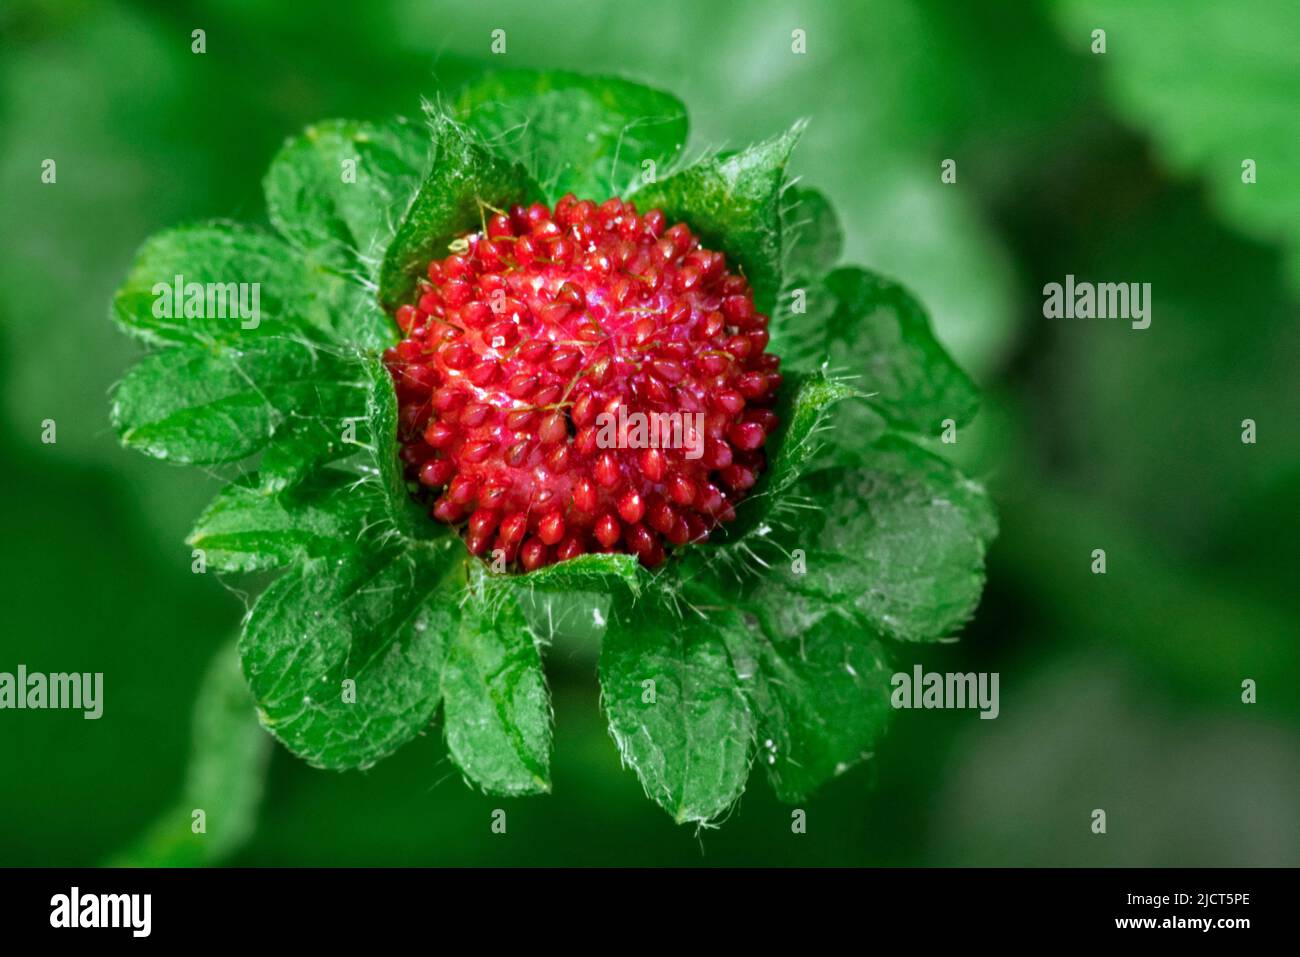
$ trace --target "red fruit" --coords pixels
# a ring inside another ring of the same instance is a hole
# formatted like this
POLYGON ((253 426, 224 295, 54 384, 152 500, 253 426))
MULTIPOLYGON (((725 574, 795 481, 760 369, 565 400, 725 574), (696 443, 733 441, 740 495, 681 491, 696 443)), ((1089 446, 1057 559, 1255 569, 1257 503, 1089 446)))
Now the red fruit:
POLYGON ((519 559, 525 571, 531 571, 548 563, 548 550, 546 544, 538 538, 531 538, 520 548, 519 559))
POLYGON ((565 534, 565 522, 559 511, 550 513, 542 519, 539 525, 538 536, 546 545, 555 545, 563 539, 565 534))
POLYGON ((464 525, 467 546, 477 555, 499 547, 526 571, 595 550, 629 551, 650 567, 665 560, 665 547, 703 540, 718 523, 734 519, 735 505, 755 483, 765 460, 760 450, 778 424, 771 410, 780 381, 778 357, 766 353, 767 317, 757 312, 747 280, 729 271, 723 254, 704 249, 686 224, 670 224, 658 209, 640 216, 632 204, 614 198, 598 204, 566 194, 552 210, 539 202, 491 217, 485 233, 466 234, 462 252, 431 262, 415 296, 395 314, 404 339, 383 355, 398 389, 401 459, 426 496, 440 494, 430 512, 436 520, 464 525))
POLYGON ((620 517, 629 524, 639 523, 645 512, 645 504, 641 494, 633 489, 629 489, 619 497, 617 506, 620 517))
POLYGON ((600 501, 598 492, 594 483, 590 478, 583 476, 574 482, 572 488, 573 507, 580 512, 594 513, 600 501))
POLYGON ((565 561, 583 554, 587 550, 581 539, 574 537, 570 537, 561 542, 556 551, 556 557, 557 561, 565 561))
POLYGON ((611 514, 606 513, 595 522, 594 533, 599 542, 606 548, 613 548, 621 536, 621 528, 617 519, 611 514))
POLYGON ((523 537, 527 528, 527 515, 522 512, 515 512, 506 517, 500 524, 498 532, 502 544, 517 544, 523 537))
POLYGON ((418 477, 421 484, 432 487, 445 485, 455 474, 455 466, 449 459, 428 459, 420 468, 418 477))

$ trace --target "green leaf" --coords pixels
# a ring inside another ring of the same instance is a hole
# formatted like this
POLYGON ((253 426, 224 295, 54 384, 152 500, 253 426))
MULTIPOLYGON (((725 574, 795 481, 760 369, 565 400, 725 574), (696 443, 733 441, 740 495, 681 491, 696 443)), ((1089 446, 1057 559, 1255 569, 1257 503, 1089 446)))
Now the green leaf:
POLYGON ((377 297, 377 290, 370 282, 360 285, 331 275, 328 280, 338 286, 331 309, 333 339, 359 350, 380 351, 393 345, 399 340, 400 332, 394 321, 382 308, 377 297))
POLYGON ((381 514, 386 528, 392 528, 402 535, 419 539, 440 536, 446 528, 432 522, 411 496, 404 475, 404 466, 399 457, 398 428, 398 403, 391 374, 379 358, 371 358, 364 363, 364 371, 367 390, 366 419, 369 466, 377 480, 381 514))
POLYGON ((236 343, 246 345, 261 338, 301 335, 323 342, 335 337, 336 316, 351 294, 342 280, 308 265, 299 252, 266 231, 231 222, 215 221, 170 229, 151 236, 141 247, 127 277, 113 298, 113 316, 125 331, 154 345, 236 343))
POLYGON ((447 742, 452 758, 468 778, 491 794, 515 795, 540 793, 550 791, 551 706, 537 642, 510 589, 492 581, 480 563, 472 564, 470 593, 442 672, 442 690, 447 742))
POLYGON ((748 277, 760 310, 770 311, 781 283, 781 260, 783 251, 781 201, 787 161, 805 126, 801 122, 786 133, 735 154, 705 158, 675 174, 640 188, 632 197, 641 212, 660 207, 670 221, 685 221, 698 235, 705 246, 723 251, 748 277))
POLYGON ((859 394, 845 382, 831 378, 819 371, 809 374, 794 373, 787 377, 776 411, 782 424, 766 448, 770 464, 754 491, 739 506, 737 520, 722 533, 717 546, 709 546, 711 551, 732 552, 748 550, 747 537, 763 531, 764 521, 788 508, 785 495, 803 473, 811 468, 818 459, 827 422, 836 404, 859 394))
POLYGON ((228 642, 216 653, 197 692, 192 718, 190 758, 179 800, 155 821, 146 832, 107 862, 110 867, 185 867, 217 864, 237 849, 253 834, 272 742, 259 725, 254 705, 241 672, 235 641, 228 642), (194 833, 194 809, 203 809, 205 831, 194 833))
POLYGON ((637 596, 652 578, 633 555, 588 553, 573 559, 547 566, 529 573, 509 576, 503 580, 513 587, 521 609, 530 627, 546 644, 562 637, 570 647, 586 644, 595 648, 606 627, 614 594, 625 592, 637 596))
POLYGON ((924 308, 902 287, 862 269, 851 267, 833 271, 822 286, 809 289, 809 301, 820 300, 829 292, 835 304, 828 318, 821 309, 787 317, 792 326, 784 334, 783 366, 787 368, 808 370, 825 367, 846 377, 866 396, 866 401, 894 427, 924 434, 940 434, 945 419, 952 419, 958 427, 968 422, 978 410, 978 394, 972 382, 934 338, 924 308))
POLYGON ((1294 4, 1282 0, 1250 4, 1249 11, 1209 0, 1186 0, 1175 5, 1126 3, 1115 0, 1057 0, 1053 5, 1063 32, 1073 47, 1088 51, 1094 28, 1105 27, 1108 47, 1105 57, 1084 53, 1103 74, 1107 95, 1123 118, 1149 132, 1161 162, 1179 174, 1203 177, 1215 207, 1226 221, 1253 238, 1286 244, 1292 290, 1300 291, 1300 159, 1295 126, 1297 104, 1300 100, 1300 72, 1295 67, 1300 28, 1294 4), (1244 160, 1254 160, 1256 181, 1247 184, 1242 178, 1244 160))
POLYGON ((326 468, 296 487, 272 496, 264 493, 255 483, 247 480, 228 485, 204 511, 186 542, 204 552, 208 565, 222 571, 246 572, 274 568, 311 558, 350 558, 367 543, 361 537, 375 525, 379 504, 376 484, 351 473, 326 468))
POLYGON ((666 171, 687 139, 688 123, 684 105, 672 95, 615 77, 585 75, 571 72, 518 70, 490 74, 468 86, 457 99, 457 114, 494 149, 526 169, 551 202, 568 192, 598 203, 610 197, 624 195, 641 182, 645 161, 651 161, 656 169, 666 171))
POLYGON ((553 564, 523 575, 511 576, 511 583, 519 588, 560 591, 596 587, 605 591, 617 582, 636 594, 643 584, 644 570, 634 555, 587 553, 570 560, 553 564))
POLYGON ((824 469, 804 477, 790 494, 802 501, 797 520, 764 531, 779 551, 788 557, 797 548, 805 552, 806 574, 794 573, 789 558, 771 563, 771 576, 790 590, 852 609, 883 635, 909 641, 931 640, 953 634, 973 613, 983 588, 985 552, 996 534, 996 519, 985 491, 944 460, 896 436, 887 434, 862 455, 860 467, 824 469))
POLYGON ((769 579, 760 579, 745 606, 753 614, 746 631, 728 631, 728 644, 738 674, 758 716, 758 762, 765 767, 778 798, 787 802, 803 801, 820 785, 868 757, 891 718, 891 673, 881 641, 856 620, 833 605, 789 591, 769 579))
POLYGON ((782 236, 785 247, 783 262, 783 274, 787 285, 800 280, 816 281, 836 265, 843 251, 844 235, 840 221, 826 196, 819 191, 806 187, 792 186, 786 191, 781 212, 782 236))
POLYGON ((503 208, 528 199, 536 190, 523 168, 502 160, 483 147, 468 129, 435 108, 429 116, 432 139, 429 171, 386 252, 380 272, 380 300, 390 311, 411 299, 418 279, 423 276, 430 260, 448 255, 448 242, 469 231, 481 227, 489 207, 503 208))
POLYGON ((821 444, 820 436, 826 429, 827 418, 838 403, 861 395, 847 381, 828 377, 822 370, 801 376, 791 376, 777 410, 785 427, 780 430, 778 440, 770 451, 771 463, 763 489, 769 497, 779 496, 789 488, 809 466, 821 444))
POLYGON ((872 406, 867 398, 856 395, 829 410, 819 429, 823 439, 813 456, 804 466, 804 471, 810 472, 817 469, 839 465, 854 465, 860 462, 872 445, 890 430, 887 422, 872 406))
POLYGON ((742 627, 727 607, 710 608, 702 618, 689 611, 686 621, 665 607, 625 599, 617 605, 605 633, 599 668, 602 696, 611 731, 625 764, 636 772, 647 794, 678 822, 709 823, 723 814, 735 803, 745 787, 753 752, 755 723, 728 654, 723 629, 742 627))
POLYGON ((771 314, 768 330, 770 337, 768 351, 782 357, 782 369, 786 372, 819 368, 821 364, 821 340, 838 304, 836 296, 825 284, 823 276, 810 277, 794 274, 787 276, 787 281, 771 314))
POLYGON ((276 229, 297 248, 310 255, 313 260, 352 277, 373 289, 384 253, 423 176, 429 149, 429 132, 421 125, 398 119, 381 124, 335 119, 311 125, 300 135, 288 140, 273 160, 263 182, 269 218, 276 229))
MULTIPOLYGON (((303 414, 294 410, 289 410, 289 416, 275 432, 259 463, 259 476, 262 491, 267 494, 274 494, 299 484, 325 464, 356 452, 356 445, 345 440, 344 436, 349 416, 337 414, 348 411, 340 406, 334 409, 334 415, 329 418, 303 414)), ((356 399, 355 390, 350 390, 342 396, 350 405, 356 399)))
POLYGON ((440 698, 440 676, 447 646, 456 632, 465 581, 465 552, 455 537, 447 536, 435 543, 391 549, 344 559, 314 559, 296 564, 262 593, 246 620, 239 647, 243 665, 264 726, 297 755, 314 766, 334 769, 363 768, 386 756, 423 730, 434 717, 440 698))
POLYGON ((243 348, 232 346, 171 348, 146 357, 114 388, 110 418, 123 444, 151 456, 185 464, 214 464, 237 461, 265 447, 282 427, 296 416, 309 415, 329 420, 342 429, 342 419, 355 412, 361 393, 351 380, 357 375, 354 362, 321 350, 304 340, 270 339, 243 348))
POLYGON ((544 646, 563 642, 567 653, 588 652, 592 661, 596 659, 609 616, 612 594, 607 591, 563 590, 515 589, 520 609, 531 628, 544 646))

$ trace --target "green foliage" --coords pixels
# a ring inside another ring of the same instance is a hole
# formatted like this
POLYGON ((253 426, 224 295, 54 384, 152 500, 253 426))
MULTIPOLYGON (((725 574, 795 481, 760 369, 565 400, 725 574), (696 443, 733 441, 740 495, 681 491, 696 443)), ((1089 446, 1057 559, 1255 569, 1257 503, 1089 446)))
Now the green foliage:
POLYGON ((779 496, 794 483, 819 449, 819 433, 824 431, 827 418, 836 404, 861 395, 845 381, 829 377, 823 372, 818 372, 791 378, 790 387, 785 390, 786 401, 780 405, 781 418, 786 424, 773 448, 764 491, 769 498, 779 496))
POLYGON ((1090 50, 1092 30, 1105 25, 1107 52, 1097 60, 1108 96, 1121 116, 1152 135, 1163 163, 1181 175, 1203 177, 1215 204, 1227 222, 1251 236, 1284 243, 1288 247, 1291 288, 1300 291, 1300 193, 1294 187, 1300 164, 1295 125, 1296 105, 1300 100, 1300 72, 1294 66, 1300 28, 1294 5, 1283 0, 1252 3, 1246 11, 1209 0, 1186 0, 1176 5, 1124 3, 1120 0, 1055 0, 1052 4, 1064 38, 1074 49, 1090 50), (1246 159, 1254 162, 1253 183, 1244 181, 1246 159), (1162 43, 1146 42, 1148 37, 1161 37, 1162 43))
POLYGON ((782 235, 782 192, 786 183, 786 166, 805 126, 799 122, 790 131, 737 153, 707 157, 673 175, 641 187, 632 197, 641 209, 661 208, 670 220, 687 222, 706 246, 724 251, 749 279, 760 308, 770 308, 780 284, 781 261, 784 250, 782 235))
POLYGON ((782 237, 785 244, 783 271, 787 285, 805 281, 814 281, 836 265, 843 251, 844 239, 843 227, 827 197, 818 190, 793 185, 786 191, 781 212, 782 237))
POLYGON ((810 373, 796 373, 788 376, 776 409, 783 426, 769 440, 766 449, 769 459, 769 467, 749 497, 739 505, 737 521, 722 533, 729 540, 738 538, 742 541, 764 522, 791 504, 787 493, 803 473, 816 464, 822 453, 824 440, 837 413, 837 406, 860 395, 845 381, 829 377, 822 371, 810 373))
POLYGON ((386 549, 345 559, 312 559, 297 563, 267 588, 251 611, 240 640, 240 656, 264 726, 288 748, 314 766, 334 769, 363 768, 386 756, 424 729, 433 718, 442 694, 439 679, 449 640, 460 620, 459 600, 465 584, 465 564, 460 544, 448 536, 428 547, 386 549))
POLYGON ((622 585, 635 593, 641 588, 644 571, 634 556, 623 554, 586 553, 566 562, 554 564, 516 577, 517 585, 522 588, 564 592, 585 588, 596 587, 604 590, 617 585, 622 585))
POLYGON ((726 812, 743 792, 754 747, 754 720, 726 647, 725 630, 739 627, 734 610, 716 606, 685 622, 675 609, 662 605, 624 603, 617 607, 604 636, 600 665, 602 697, 612 733, 624 762, 635 770, 648 795, 680 823, 708 823, 726 812))
POLYGON ((262 230, 235 223, 216 221, 171 229, 153 236, 140 248, 128 276, 113 298, 113 316, 124 330, 151 345, 247 344, 258 338, 296 336, 324 342, 333 337, 334 328, 348 313, 349 291, 345 282, 312 266, 281 240, 262 230), (258 317, 246 319, 235 312, 236 302, 252 306, 251 285, 257 285, 258 317), (191 306, 191 284, 202 285, 202 301, 191 306), (249 285, 249 291, 241 300, 239 288, 229 289, 231 283, 249 285))
POLYGON ((984 554, 997 532, 992 507, 983 489, 944 460, 897 436, 887 435, 858 455, 859 466, 822 469, 803 478, 794 493, 817 506, 802 513, 797 526, 772 536, 787 555, 798 547, 806 554, 806 574, 775 568, 772 577, 791 590, 858 615, 879 633, 908 642, 951 636, 972 614, 982 592, 984 554))
POLYGON ((824 602, 791 591, 776 582, 764 582, 747 601, 747 628, 729 631, 729 646, 735 667, 758 718, 758 762, 764 766, 779 798, 791 802, 803 801, 819 786, 869 756, 888 723, 891 669, 883 642, 856 618, 824 602))
POLYGON ((277 230, 306 256, 339 272, 373 283, 377 278, 383 252, 388 248, 399 222, 394 214, 403 211, 419 186, 429 147, 428 133, 419 125, 400 119, 382 125, 335 119, 308 127, 302 134, 287 141, 272 163, 264 182, 268 215, 277 230))
POLYGON ((344 435, 355 411, 356 392, 350 389, 336 393, 337 403, 330 417, 304 415, 295 409, 290 409, 286 419, 264 451, 259 463, 260 488, 267 494, 274 494, 297 485, 326 463, 345 456, 353 451, 344 435))
POLYGON ((380 299, 390 310, 409 300, 416 281, 432 258, 444 256, 449 242, 473 227, 482 225, 494 208, 499 209, 530 198, 536 190, 522 167, 498 156, 479 143, 471 131, 438 108, 431 108, 428 115, 431 135, 429 171, 416 196, 405 212, 385 253, 379 276, 380 299))
POLYGON ((222 571, 245 572, 286 566, 307 558, 350 557, 362 547, 360 539, 367 530, 375 508, 373 483, 366 483, 353 473, 323 468, 297 486, 274 494, 266 494, 255 481, 241 480, 227 486, 203 512, 186 542, 205 553, 208 566, 222 571))
POLYGON ((146 243, 114 303, 117 322, 155 349, 113 391, 112 418, 123 444, 173 462, 243 467, 201 515, 188 540, 220 573, 279 572, 246 615, 238 650, 261 724, 291 751, 316 768, 366 768, 427 729, 441 706, 448 752, 468 782, 494 795, 549 792, 552 714, 541 650, 556 638, 599 639, 602 702, 617 747, 650 796, 680 823, 710 824, 736 804, 757 758, 783 800, 798 800, 871 753, 888 718, 888 639, 925 640, 954 634, 978 601, 994 517, 981 488, 897 433, 935 433, 944 417, 963 425, 975 411, 975 389, 932 337, 925 311, 901 288, 859 268, 838 268, 844 231, 824 194, 791 184, 786 167, 803 125, 753 147, 671 170, 686 135, 686 115, 676 98, 622 80, 515 71, 492 75, 462 91, 454 114, 430 105, 427 130, 409 123, 322 122, 284 144, 264 181, 270 219, 284 238, 223 222, 170 231, 146 243), (394 340, 387 310, 408 299, 427 261, 497 208, 569 191, 599 199, 617 192, 689 224, 745 271, 764 309, 783 301, 771 329, 788 371, 764 477, 725 536, 682 550, 652 574, 627 555, 588 555, 528 574, 496 576, 412 500, 398 456, 396 395, 378 350, 394 340), (153 287, 173 273, 198 281, 263 281, 264 329, 217 320, 155 317, 153 287), (807 310, 786 308, 796 287, 808 292, 807 310), (663 175, 641 181, 646 159, 663 175))
POLYGON ((957 427, 966 424, 978 409, 978 395, 970 380, 935 339, 924 309, 904 288, 858 267, 845 267, 826 276, 823 288, 812 293, 814 298, 835 304, 828 317, 815 312, 787 317, 791 327, 785 333, 788 352, 783 355, 784 364, 796 369, 828 368, 847 377, 865 395, 866 401, 894 427, 923 434, 940 434, 944 419, 952 419, 957 427))
POLYGON ((372 358, 365 365, 367 392, 366 409, 367 443, 367 471, 376 481, 379 505, 373 521, 404 536, 422 538, 431 534, 429 524, 408 493, 398 455, 397 424, 398 409, 396 396, 389 373, 381 361, 372 358))
POLYGON ((240 669, 234 641, 224 644, 212 661, 197 694, 193 711, 191 757, 179 800, 141 836, 107 862, 109 866, 180 867, 216 864, 238 848, 254 830, 256 813, 263 792, 263 774, 270 755, 270 742, 258 724, 253 702, 240 669), (196 810, 202 812, 201 824, 195 817, 196 810))
POLYGON ((550 791, 549 768, 551 737, 551 708, 537 640, 527 624, 511 588, 492 581, 490 575, 476 565, 458 628, 452 638, 441 680, 449 751, 468 779, 492 794, 517 795, 550 791))
POLYGON ((459 117, 497 151, 526 169, 551 204, 566 192, 599 202, 611 196, 625 195, 644 181, 648 168, 667 171, 687 139, 688 123, 684 105, 672 95, 613 77, 597 77, 563 71, 535 71, 519 70, 489 74, 466 87, 455 102, 459 117))
POLYGON ((361 393, 347 378, 352 372, 348 365, 304 340, 272 339, 251 342, 248 347, 224 345, 207 348, 173 348, 152 354, 133 369, 112 393, 111 419, 124 444, 154 457, 184 464, 213 464, 238 461, 260 450, 286 429, 296 442, 299 438, 293 428, 301 409, 335 421, 339 431, 361 393))

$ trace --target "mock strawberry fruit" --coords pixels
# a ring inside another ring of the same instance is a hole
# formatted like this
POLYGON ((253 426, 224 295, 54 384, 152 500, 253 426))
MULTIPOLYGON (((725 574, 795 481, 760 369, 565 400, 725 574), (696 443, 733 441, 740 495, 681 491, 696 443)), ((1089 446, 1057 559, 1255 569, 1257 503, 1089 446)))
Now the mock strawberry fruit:
POLYGON ((723 254, 703 248, 685 224, 668 225, 660 209, 639 215, 633 204, 611 198, 600 205, 566 194, 552 210, 540 203, 495 213, 479 231, 455 240, 451 256, 431 262, 416 299, 395 312, 405 339, 384 354, 400 403, 399 431, 408 476, 429 494, 433 519, 461 526, 468 548, 478 556, 498 549, 526 571, 592 551, 633 553, 650 568, 664 561, 665 548, 705 539, 718 524, 734 519, 734 505, 752 488, 765 465, 763 446, 778 422, 771 408, 781 381, 778 356, 766 353, 768 317, 756 311, 748 281, 729 271, 723 254))

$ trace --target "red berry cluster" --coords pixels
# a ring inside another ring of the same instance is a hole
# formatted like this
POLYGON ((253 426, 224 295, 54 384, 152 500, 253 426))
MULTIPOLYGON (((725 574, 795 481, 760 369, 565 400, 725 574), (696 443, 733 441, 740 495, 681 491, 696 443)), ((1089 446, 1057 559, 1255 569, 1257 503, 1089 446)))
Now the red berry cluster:
POLYGON ((729 272, 723 254, 703 248, 685 224, 668 226, 660 209, 639 216, 633 204, 611 199, 599 205, 566 194, 552 210, 540 203, 496 213, 477 231, 453 242, 451 256, 430 263, 416 300, 395 312, 404 340, 384 353, 400 402, 399 436, 409 477, 428 489, 441 489, 430 514, 439 521, 462 524, 469 550, 478 556, 498 548, 527 571, 591 551, 635 553, 650 568, 664 561, 665 546, 703 540, 718 523, 734 519, 734 505, 752 487, 765 464, 762 448, 778 421, 771 409, 780 383, 779 357, 766 353, 768 317, 757 312, 746 278, 729 272), (629 439, 625 430, 611 443, 602 428, 623 410, 623 423, 665 412, 704 427, 673 448, 629 439))

